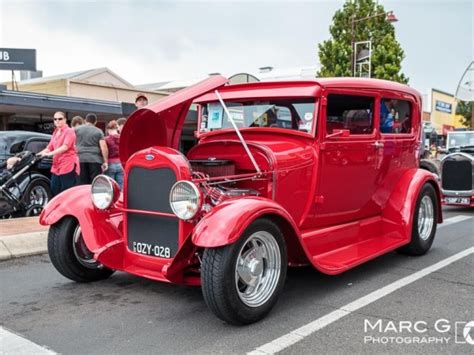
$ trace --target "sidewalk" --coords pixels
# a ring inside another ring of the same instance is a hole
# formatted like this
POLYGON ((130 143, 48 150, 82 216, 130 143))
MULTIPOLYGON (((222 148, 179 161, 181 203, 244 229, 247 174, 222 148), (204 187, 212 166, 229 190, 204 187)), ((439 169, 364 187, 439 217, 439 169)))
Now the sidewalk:
POLYGON ((42 254, 47 252, 47 239, 48 227, 39 225, 38 217, 30 217, 26 218, 20 218, 5 220, 0 220, 0 261, 7 260, 13 258, 31 255, 42 254))

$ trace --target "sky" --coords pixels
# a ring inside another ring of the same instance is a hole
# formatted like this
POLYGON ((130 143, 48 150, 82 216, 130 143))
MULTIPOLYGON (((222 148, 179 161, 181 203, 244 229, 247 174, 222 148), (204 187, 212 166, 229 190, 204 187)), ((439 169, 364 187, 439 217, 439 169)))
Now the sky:
MULTIPOLYGON (((37 52, 37 68, 47 76, 102 67, 107 67, 133 84, 139 84, 195 78, 217 72, 229 75, 241 72, 256 73, 259 67, 270 66, 280 69, 318 65, 317 44, 330 37, 329 28, 335 11, 343 6, 343 0, 283 1, 204 1, 112 0, 89 1, 69 0, 56 1, 50 0, 0 0, 0 48, 35 48, 37 52)), ((406 57, 402 64, 402 70, 410 79, 409 85, 424 93, 434 88, 454 94, 459 81, 465 69, 474 58, 474 0, 429 1, 425 0, 379 0, 386 10, 394 12, 399 21, 394 24, 397 38, 405 52, 406 57)), ((0 80, 11 80, 10 72, 1 72, 0 80)))

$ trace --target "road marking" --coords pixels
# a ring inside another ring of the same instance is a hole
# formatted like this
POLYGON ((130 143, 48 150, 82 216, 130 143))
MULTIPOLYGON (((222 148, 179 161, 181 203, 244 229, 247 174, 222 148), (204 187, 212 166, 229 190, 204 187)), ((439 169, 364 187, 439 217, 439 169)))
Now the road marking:
POLYGON ((2 327, 0 327, 0 343, 1 345, 0 354, 4 355, 13 354, 17 355, 20 354, 50 355, 58 354, 50 350, 40 346, 24 338, 9 331, 2 327))
MULTIPOLYGON (((283 350, 293 345, 302 340, 306 337, 338 320, 388 295, 403 287, 412 283, 457 261, 469 255, 474 254, 474 246, 467 249, 441 261, 381 288, 346 305, 301 327, 270 342, 259 347, 247 354, 252 355, 274 354, 283 350)), ((456 216, 446 220, 440 227, 445 226, 472 218, 469 216, 456 216)))
POLYGON ((460 222, 473 218, 472 216, 462 215, 458 215, 447 219, 441 224, 438 227, 438 229, 443 227, 448 226, 452 224, 460 222))

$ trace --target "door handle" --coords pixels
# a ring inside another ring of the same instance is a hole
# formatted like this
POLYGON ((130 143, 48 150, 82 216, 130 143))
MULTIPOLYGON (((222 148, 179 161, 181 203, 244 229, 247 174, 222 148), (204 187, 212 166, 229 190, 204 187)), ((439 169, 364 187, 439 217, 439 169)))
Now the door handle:
POLYGON ((376 149, 380 149, 384 147, 384 143, 383 142, 375 141, 377 142, 373 143, 373 145, 376 149))

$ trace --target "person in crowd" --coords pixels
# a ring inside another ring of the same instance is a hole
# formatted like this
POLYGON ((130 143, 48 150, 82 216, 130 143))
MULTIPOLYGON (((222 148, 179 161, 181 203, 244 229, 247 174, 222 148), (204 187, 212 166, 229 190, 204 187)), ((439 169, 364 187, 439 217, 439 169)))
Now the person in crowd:
POLYGON ((120 160, 119 153, 119 144, 120 138, 117 121, 113 120, 108 123, 107 128, 107 135, 105 139, 107 144, 108 150, 108 169, 105 174, 115 180, 122 190, 123 184, 123 168, 120 160))
POLYGON ((75 116, 74 118, 73 116, 71 123, 71 127, 75 129, 76 128, 84 124, 84 119, 80 116, 75 116))
POLYGON ((118 118, 116 122, 117 122, 118 130, 119 135, 122 131, 122 129, 127 119, 124 117, 120 117, 122 118, 118 118))
POLYGON ((438 149, 436 145, 434 144, 433 143, 430 147, 430 152, 432 160, 433 159, 437 159, 438 157, 438 149))
POLYGON ((76 183, 77 177, 80 172, 80 167, 76 147, 76 135, 74 130, 67 125, 65 113, 59 111, 54 114, 54 121, 55 129, 49 143, 45 149, 38 153, 39 156, 48 157, 52 157, 53 159, 51 170, 51 190, 54 197, 69 188, 73 187, 76 183))
POLYGON ((142 93, 138 93, 135 100, 135 105, 137 109, 139 109, 148 105, 148 98, 142 93))
POLYGON ((108 169, 108 151, 103 132, 98 128, 96 126, 97 120, 97 116, 92 113, 86 114, 85 125, 78 126, 76 129, 77 143, 77 149, 79 154, 80 170, 79 184, 91 184, 95 177, 108 169))

